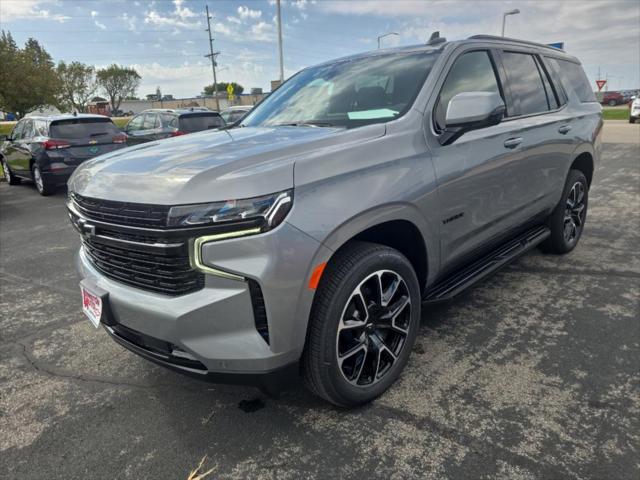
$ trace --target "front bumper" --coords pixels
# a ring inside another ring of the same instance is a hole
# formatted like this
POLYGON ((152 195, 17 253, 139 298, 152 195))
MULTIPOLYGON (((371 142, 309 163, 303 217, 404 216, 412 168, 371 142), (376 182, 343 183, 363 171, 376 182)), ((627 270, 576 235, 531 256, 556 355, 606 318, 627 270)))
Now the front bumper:
POLYGON ((208 243, 202 247, 202 259, 209 266, 241 277, 246 280, 207 274, 203 289, 185 295, 168 296, 139 289, 105 277, 95 268, 82 248, 77 257, 77 266, 84 285, 91 289, 107 292, 111 319, 105 327, 114 340, 143 357, 169 368, 200 378, 217 382, 250 384, 264 387, 281 382, 283 377, 290 377, 303 350, 308 316, 314 292, 306 287, 313 265, 328 258, 330 252, 315 240, 286 222, 274 230, 263 234, 208 243), (249 279, 255 281, 262 289, 269 331, 269 344, 256 329, 249 279), (155 341, 164 342, 176 348, 178 355, 192 359, 203 366, 197 368, 175 362, 175 358, 153 347, 155 341), (133 333, 130 337, 118 334, 118 325, 133 333), (148 338, 149 342, 138 340, 148 338))

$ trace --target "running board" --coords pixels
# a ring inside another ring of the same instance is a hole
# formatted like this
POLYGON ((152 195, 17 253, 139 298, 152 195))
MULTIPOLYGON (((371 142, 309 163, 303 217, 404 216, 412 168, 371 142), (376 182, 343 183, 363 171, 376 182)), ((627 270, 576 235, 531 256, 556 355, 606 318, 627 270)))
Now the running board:
POLYGON ((429 288, 423 298, 423 302, 428 303, 440 302, 451 299, 474 284, 512 261, 536 246, 547 238, 550 234, 549 228, 544 226, 538 226, 501 245, 497 248, 469 265, 455 272, 429 288))

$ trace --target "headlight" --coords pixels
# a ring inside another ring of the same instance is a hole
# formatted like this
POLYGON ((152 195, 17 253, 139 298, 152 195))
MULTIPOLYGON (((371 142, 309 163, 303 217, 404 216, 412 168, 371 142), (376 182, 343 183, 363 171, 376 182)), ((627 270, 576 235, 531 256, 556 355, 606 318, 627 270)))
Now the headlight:
POLYGON ((233 222, 255 220, 261 231, 267 231, 279 225, 291 209, 293 201, 293 194, 291 190, 268 195, 246 199, 221 201, 212 203, 175 206, 169 210, 167 226, 172 227, 188 227, 227 224, 233 222))

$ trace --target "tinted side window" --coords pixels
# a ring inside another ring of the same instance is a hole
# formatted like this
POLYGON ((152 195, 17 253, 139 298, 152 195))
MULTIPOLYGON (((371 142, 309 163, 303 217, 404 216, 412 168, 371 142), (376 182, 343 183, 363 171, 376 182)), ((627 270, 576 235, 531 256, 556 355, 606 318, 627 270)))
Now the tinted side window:
POLYGON ((127 126, 127 131, 137 131, 142 129, 144 114, 143 114, 136 116, 132 119, 130 121, 128 125, 127 126))
POLYGON ((581 102, 597 102, 596 97, 582 68, 579 64, 570 61, 551 58, 547 58, 550 64, 560 78, 565 89, 569 91, 573 90, 579 98, 581 102))
POLYGON ((23 129, 22 134, 22 138, 24 139, 28 139, 34 137, 33 122, 32 120, 26 120, 23 129))
POLYGON ((520 108, 519 115, 528 115, 548 111, 550 108, 541 75, 535 60, 533 56, 529 54, 510 52, 503 52, 503 62, 509 81, 510 88, 512 93, 519 102, 520 108))
POLYGON ((499 88, 497 78, 491 60, 487 51, 475 51, 464 54, 456 59, 448 74, 440 92, 436 105, 434 113, 434 121, 437 132, 444 130, 446 112, 449 102, 455 95, 465 92, 478 92, 476 91, 501 93, 499 88))
POLYGON ((144 130, 148 130, 153 129, 159 127, 159 120, 157 115, 148 113, 145 115, 142 129, 144 130))
POLYGON ((174 115, 170 114, 161 114, 162 120, 163 125, 166 127, 177 128, 178 126, 178 117, 174 115))
POLYGON ((18 140, 22 138, 22 135, 25 124, 25 121, 21 121, 16 124, 16 125, 13 130, 11 136, 13 140, 18 140))
POLYGON ((543 82, 548 103, 551 109, 556 109, 560 107, 560 104, 556 95, 556 93, 551 84, 547 73, 544 67, 540 62, 539 58, 536 58, 536 62, 543 82))

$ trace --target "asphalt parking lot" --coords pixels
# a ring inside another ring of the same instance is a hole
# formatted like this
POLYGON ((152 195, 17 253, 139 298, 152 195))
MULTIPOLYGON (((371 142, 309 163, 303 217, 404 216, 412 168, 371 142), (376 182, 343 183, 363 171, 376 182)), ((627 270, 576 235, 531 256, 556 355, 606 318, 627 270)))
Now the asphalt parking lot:
POLYGON ((150 364, 112 342, 103 331, 95 330, 82 315, 73 259, 80 240, 67 222, 63 193, 42 199, 30 185, 0 187, 0 479, 185 479, 202 458, 215 479, 381 478, 638 479, 640 468, 640 142, 626 144, 607 144, 592 187, 587 227, 578 249, 566 256, 546 256, 536 250, 452 302, 424 312, 421 332, 408 367, 399 382, 373 404, 350 412, 332 408, 298 386, 273 400, 250 388, 212 385, 192 380, 150 364))

